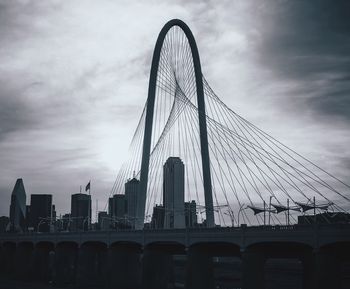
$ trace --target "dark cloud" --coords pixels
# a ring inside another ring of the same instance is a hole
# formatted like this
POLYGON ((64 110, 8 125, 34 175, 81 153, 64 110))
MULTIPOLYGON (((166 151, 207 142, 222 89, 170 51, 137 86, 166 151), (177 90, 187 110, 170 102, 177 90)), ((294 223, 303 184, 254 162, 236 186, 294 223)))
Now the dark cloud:
POLYGON ((339 1, 323 0, 321 1, 273 1, 260 7, 261 11, 260 20, 263 26, 259 51, 259 60, 263 66, 273 71, 277 77, 300 82, 297 90, 304 93, 300 106, 308 109, 313 108, 315 113, 341 116, 350 121, 350 85, 347 81, 350 77, 350 1, 339 1))
POLYGON ((8 46, 18 42, 23 43, 28 39, 32 39, 40 36, 43 31, 42 28, 45 24, 45 19, 48 14, 59 12, 62 6, 60 1, 53 1, 37 2, 39 1, 0 0, 0 42, 6 43, 8 46))
POLYGON ((197 41, 205 76, 223 101, 256 124, 295 145, 297 151, 312 153, 316 162, 335 158, 334 171, 344 176, 349 172, 347 152, 343 153, 349 134, 341 121, 349 118, 349 50, 349 4, 345 1, 229 1, 153 1, 145 3, 138 1, 30 1, 0 0, 0 161, 2 165, 0 176, 0 211, 7 215, 9 196, 16 179, 23 176, 27 193, 53 193, 58 212, 66 212, 69 208, 70 194, 78 191, 80 185, 92 178, 94 186, 94 198, 105 202, 126 151, 146 99, 151 59, 156 39, 163 24, 171 18, 182 18, 191 28, 197 41), (343 120, 323 128, 319 123, 320 116, 325 116, 326 123, 331 117, 343 120), (302 116, 310 110, 314 115, 308 118, 302 116))
POLYGON ((326 68, 338 68, 327 63, 327 57, 344 57, 349 60, 350 36, 350 3, 347 1, 341 1, 321 0, 319 1, 284 1, 277 5, 269 5, 261 9, 261 20, 264 24, 262 39, 262 47, 261 52, 270 60, 277 59, 281 62, 284 58, 292 66, 290 70, 284 70, 292 72, 296 69, 307 66, 309 59, 313 65, 314 58, 320 60, 321 55, 325 59, 325 63, 320 62, 316 69, 322 68, 322 64, 326 68), (307 65, 299 65, 304 62, 307 65))
POLYGON ((7 83, 0 81, 0 141, 4 139, 7 135, 11 133, 24 131, 29 129, 33 127, 37 124, 39 120, 39 116, 36 114, 31 106, 30 102, 27 102, 22 99, 22 92, 20 88, 16 88, 12 87, 7 83))
POLYGON ((308 104, 317 109, 321 113, 329 114, 335 117, 342 116, 350 121, 350 89, 334 89, 334 91, 330 91, 326 94, 317 97, 313 97, 308 100, 308 104))

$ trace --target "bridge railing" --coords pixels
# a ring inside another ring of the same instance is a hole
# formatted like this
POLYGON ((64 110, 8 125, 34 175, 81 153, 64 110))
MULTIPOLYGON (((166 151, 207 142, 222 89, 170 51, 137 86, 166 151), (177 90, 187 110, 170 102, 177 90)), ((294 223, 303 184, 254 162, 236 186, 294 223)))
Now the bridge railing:
POLYGON ((155 229, 149 228, 141 230, 130 229, 106 230, 75 231, 64 231, 48 232, 44 233, 40 232, 6 232, 0 233, 0 236, 30 236, 53 235, 60 235, 62 236, 76 234, 93 234, 97 235, 125 233, 138 233, 142 232, 147 233, 168 233, 175 232, 179 233, 214 232, 231 232, 254 231, 278 231, 315 230, 334 229, 338 229, 350 230, 350 224, 344 224, 341 223, 337 224, 312 224, 294 225, 254 226, 245 226, 244 224, 239 227, 215 227, 213 228, 197 227, 178 229, 155 229))

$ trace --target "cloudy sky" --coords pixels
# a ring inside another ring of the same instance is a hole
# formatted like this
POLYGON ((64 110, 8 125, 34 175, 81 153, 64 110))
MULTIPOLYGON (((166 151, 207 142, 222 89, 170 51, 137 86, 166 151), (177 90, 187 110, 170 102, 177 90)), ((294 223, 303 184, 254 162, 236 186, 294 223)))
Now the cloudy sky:
POLYGON ((8 215, 10 195, 17 178, 22 177, 28 195, 34 193, 52 193, 59 214, 70 211, 70 195, 79 191, 80 184, 85 186, 90 179, 93 199, 99 199, 99 209, 103 208, 121 164, 146 99, 151 57, 157 36, 164 23, 173 18, 180 18, 188 24, 194 33, 200 53, 204 74, 214 91, 235 111, 324 168, 348 182, 350 175, 350 3, 346 1, 279 1, 275 0, 179 1, 84 0, 62 1, 56 0, 36 1, 0 0, 0 215, 8 215))

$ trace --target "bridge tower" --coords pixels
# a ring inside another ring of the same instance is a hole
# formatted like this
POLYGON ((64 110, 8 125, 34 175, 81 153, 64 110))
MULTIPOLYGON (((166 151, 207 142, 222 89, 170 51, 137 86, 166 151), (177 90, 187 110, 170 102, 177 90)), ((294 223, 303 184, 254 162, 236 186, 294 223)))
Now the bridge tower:
POLYGON ((196 93, 197 93, 198 115, 200 138, 203 180, 206 212, 206 223, 207 227, 215 227, 213 204, 212 189, 208 143, 206 117, 204 94, 203 85, 203 80, 199 55, 197 47, 193 34, 187 25, 182 20, 174 19, 166 23, 159 34, 154 51, 152 61, 149 83, 144 134, 143 143, 141 167, 140 180, 140 189, 137 204, 137 210, 136 229, 142 229, 144 221, 148 182, 149 167, 152 131, 154 108, 157 86, 157 78, 160 59, 165 37, 170 29, 175 26, 179 27, 186 36, 190 47, 194 69, 196 93))

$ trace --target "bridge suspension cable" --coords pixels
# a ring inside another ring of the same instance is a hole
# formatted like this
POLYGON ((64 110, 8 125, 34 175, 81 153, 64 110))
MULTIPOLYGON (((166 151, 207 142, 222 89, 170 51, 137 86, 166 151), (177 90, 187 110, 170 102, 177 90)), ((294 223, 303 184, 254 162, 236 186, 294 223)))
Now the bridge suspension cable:
MULTIPOLYGON (((183 28, 178 25, 171 25, 166 32, 160 47, 155 50, 159 52, 156 78, 150 144, 147 190, 145 205, 145 216, 150 216, 154 207, 163 203, 163 165, 169 157, 179 157, 185 165, 185 175, 184 184, 186 201, 195 201, 199 212, 201 208, 215 216, 215 222, 224 226, 232 224, 242 213, 243 222, 250 224, 262 224, 266 221, 259 212, 268 213, 273 224, 284 224, 282 212, 288 213, 288 221, 297 222, 298 215, 310 213, 304 208, 312 208, 314 212, 324 212, 330 210, 346 213, 350 208, 349 185, 274 138, 229 108, 214 92, 202 74, 200 80, 203 89, 205 110, 198 101, 198 79, 191 44, 183 28), (201 119, 206 122, 208 157, 211 175, 209 181, 203 171, 203 145, 201 119), (213 202, 209 204, 205 193, 208 180, 211 188, 213 202), (247 204, 252 211, 245 210, 243 204, 247 204)), ((123 165, 118 173, 110 194, 123 194, 126 181, 131 178, 141 179, 144 140, 145 134, 147 113, 150 98, 145 105, 130 145, 129 158, 123 165)))

